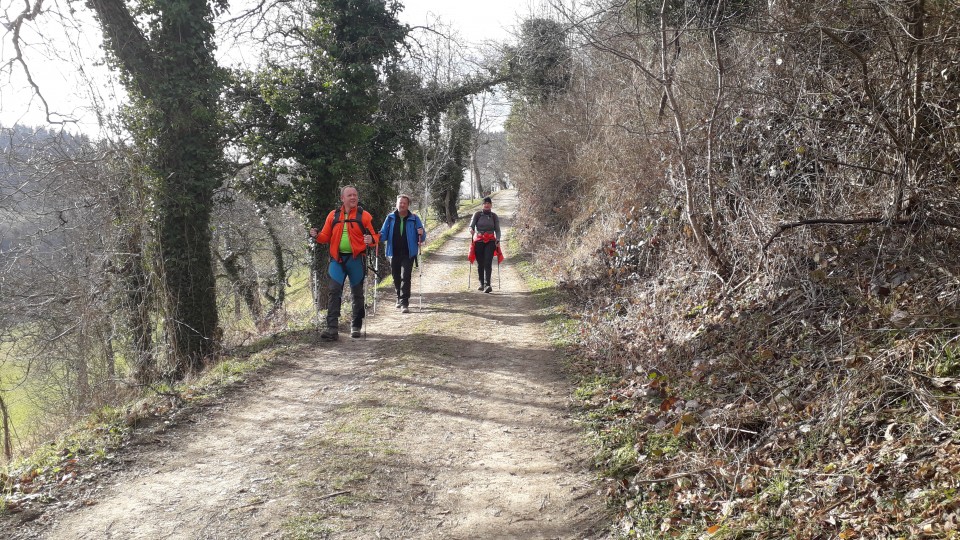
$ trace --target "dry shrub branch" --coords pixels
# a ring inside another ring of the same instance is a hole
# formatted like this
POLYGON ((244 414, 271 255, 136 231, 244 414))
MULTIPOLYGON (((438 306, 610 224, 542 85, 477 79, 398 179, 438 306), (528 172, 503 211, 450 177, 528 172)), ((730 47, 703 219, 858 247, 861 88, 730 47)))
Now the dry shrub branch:
POLYGON ((739 538, 861 538, 954 537, 960 520, 955 494, 959 481, 957 398, 960 393, 960 301, 958 151, 960 7, 951 2, 785 2, 631 2, 597 2, 581 13, 555 6, 577 51, 570 87, 549 101, 517 109, 510 125, 511 175, 525 202, 525 243, 551 262, 545 266, 582 306, 575 358, 594 379, 581 390, 598 437, 598 460, 621 511, 620 532, 624 537, 739 538))

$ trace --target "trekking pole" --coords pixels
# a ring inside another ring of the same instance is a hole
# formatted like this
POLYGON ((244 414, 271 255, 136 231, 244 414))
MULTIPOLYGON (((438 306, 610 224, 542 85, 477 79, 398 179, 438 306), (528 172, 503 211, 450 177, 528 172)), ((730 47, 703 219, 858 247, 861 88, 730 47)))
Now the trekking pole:
POLYGON ((373 314, 376 315, 377 293, 377 285, 379 266, 379 242, 375 249, 374 271, 373 282, 373 314))
POLYGON ((423 263, 418 256, 417 260, 417 264, 419 269, 419 286, 418 284, 419 292, 419 311, 422 312, 423 310, 423 299, 422 276, 422 265, 423 263))
MULTIPOLYGON (((367 276, 366 269, 368 265, 369 253, 365 251, 364 262, 364 268, 365 272, 364 277, 364 285, 363 289, 367 289, 367 276)), ((363 339, 366 340, 367 338, 367 328, 368 324, 365 316, 361 320, 362 327, 363 331, 363 339)), ((366 302, 366 298, 364 298, 363 307, 365 315, 366 302)), ((375 286, 375 277, 373 282, 375 286)))
POLYGON ((497 265, 498 270, 497 275, 498 273, 498 291, 502 290, 501 289, 500 267, 500 262, 498 258, 498 267, 497 265))
MULTIPOLYGON (((469 247, 468 249, 468 265, 469 263, 468 272, 468 289, 469 291, 471 287, 472 269, 472 261, 470 261, 469 256, 469 247)), ((471 232, 470 243, 471 248, 473 245, 472 233, 471 232)))

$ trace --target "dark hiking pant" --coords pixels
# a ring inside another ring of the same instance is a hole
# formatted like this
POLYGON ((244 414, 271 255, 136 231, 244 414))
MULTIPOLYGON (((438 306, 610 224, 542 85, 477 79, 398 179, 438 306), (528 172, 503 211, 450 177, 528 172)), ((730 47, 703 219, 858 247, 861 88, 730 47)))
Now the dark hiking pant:
POLYGON ((478 269, 478 276, 482 285, 491 285, 492 266, 496 245, 496 241, 482 242, 479 241, 475 243, 475 253, 478 269))
POLYGON ((402 306, 408 306, 411 293, 412 270, 415 259, 404 256, 396 256, 391 259, 391 268, 394 285, 397 297, 402 306))
POLYGON ((351 328, 361 328, 365 314, 364 283, 366 268, 362 256, 355 258, 348 255, 343 257, 343 262, 331 261, 329 272, 331 278, 329 286, 329 297, 327 315, 327 328, 337 328, 341 310, 342 296, 345 283, 349 281, 352 294, 352 313, 351 328))

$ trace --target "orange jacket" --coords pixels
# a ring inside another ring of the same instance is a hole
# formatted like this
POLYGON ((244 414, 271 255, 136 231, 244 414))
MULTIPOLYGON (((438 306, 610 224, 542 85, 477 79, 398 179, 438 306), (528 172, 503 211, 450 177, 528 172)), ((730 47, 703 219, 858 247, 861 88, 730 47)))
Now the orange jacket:
MULTIPOLYGON (((346 211, 341 206, 339 222, 334 223, 336 210, 331 211, 328 215, 322 228, 315 239, 318 244, 329 244, 329 252, 334 259, 339 259, 339 246, 345 220, 356 218, 357 209, 352 210, 349 218, 346 215, 346 211)), ((354 221, 349 223, 348 234, 353 255, 358 257, 368 246, 364 244, 363 234, 370 234, 373 238, 373 243, 369 246, 376 246, 379 242, 379 235, 373 226, 372 216, 369 212, 363 211, 361 219, 363 226, 362 230, 360 224, 354 221)))

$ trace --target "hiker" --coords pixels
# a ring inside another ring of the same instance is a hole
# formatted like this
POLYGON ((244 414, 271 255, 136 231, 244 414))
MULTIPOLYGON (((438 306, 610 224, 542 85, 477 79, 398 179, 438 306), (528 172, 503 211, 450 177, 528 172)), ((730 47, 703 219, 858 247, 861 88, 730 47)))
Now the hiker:
POLYGON ((360 337, 365 313, 363 288, 366 271, 364 256, 367 248, 378 245, 379 235, 374 233, 372 215, 360 207, 358 190, 353 186, 346 186, 341 189, 341 198, 342 206, 329 213, 321 230, 311 228, 310 233, 318 244, 328 244, 331 257, 328 273, 331 278, 327 314, 327 327, 321 334, 321 339, 329 341, 338 340, 338 324, 344 283, 349 279, 353 299, 352 304, 351 337, 356 338, 360 337))
POLYGON ((491 278, 492 272, 492 263, 495 253, 499 251, 499 246, 501 234, 497 213, 492 212, 492 199, 488 196, 483 199, 482 210, 475 213, 469 226, 473 240, 471 248, 476 257, 480 284, 478 290, 488 293, 492 292, 491 278))
POLYGON ((417 215, 409 211, 410 197, 402 193, 397 199, 396 210, 387 216, 379 232, 386 245, 386 255, 390 260, 393 279, 397 300, 396 307, 400 309, 402 313, 409 313, 409 300, 411 292, 411 277, 413 265, 417 258, 420 248, 426 237, 423 223, 417 215))

